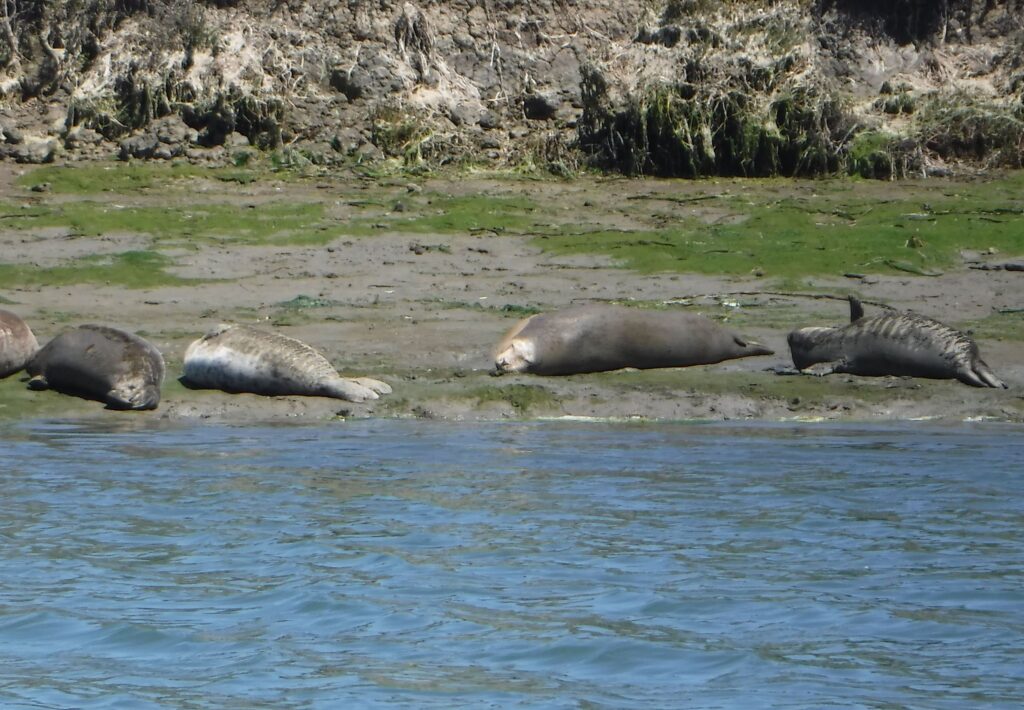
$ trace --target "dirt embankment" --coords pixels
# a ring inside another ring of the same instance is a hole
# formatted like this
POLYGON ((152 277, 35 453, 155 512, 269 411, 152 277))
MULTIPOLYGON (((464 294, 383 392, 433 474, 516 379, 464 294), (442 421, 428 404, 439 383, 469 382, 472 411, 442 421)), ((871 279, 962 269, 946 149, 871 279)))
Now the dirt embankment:
POLYGON ((1019 0, 941 2, 840 0, 758 2, 730 0, 586 0, 406 2, 271 2, 264 0, 8 3, 0 22, 0 155, 22 162, 45 162, 61 158, 178 159, 219 164, 244 161, 256 149, 273 153, 279 162, 338 164, 395 158, 409 165, 457 163, 537 166, 564 173, 588 163, 615 170, 662 175, 781 175, 853 172, 880 177, 947 173, 967 166, 1020 165, 1024 155, 1023 60, 1024 8, 1019 0))

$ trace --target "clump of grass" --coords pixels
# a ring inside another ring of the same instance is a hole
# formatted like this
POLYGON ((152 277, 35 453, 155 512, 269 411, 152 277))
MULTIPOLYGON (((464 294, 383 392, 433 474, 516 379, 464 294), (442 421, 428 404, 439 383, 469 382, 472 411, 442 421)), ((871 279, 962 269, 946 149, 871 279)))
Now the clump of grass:
POLYGON ((371 116, 372 141, 386 156, 401 158, 407 166, 420 164, 424 158, 424 146, 433 137, 429 123, 414 113, 394 105, 384 105, 376 109, 371 116))
POLYGON ((917 138, 928 150, 945 159, 964 159, 979 160, 991 167, 1024 168, 1024 104, 1005 105, 981 100, 962 94, 952 96, 938 95, 930 96, 921 108, 917 138))
MULTIPOLYGON (((836 173, 842 161, 841 134, 849 123, 836 98, 812 88, 797 87, 781 92, 770 102, 727 79, 715 83, 702 76, 700 65, 693 66, 694 81, 653 87, 628 99, 620 109, 608 106, 606 81, 593 66, 583 70, 584 111, 579 124, 580 145, 600 167, 636 175, 647 174, 678 177, 725 176, 814 176, 836 173)), ((770 76, 759 79, 768 87, 775 85, 778 77, 770 76)), ((751 64, 745 71, 755 71, 751 64)))

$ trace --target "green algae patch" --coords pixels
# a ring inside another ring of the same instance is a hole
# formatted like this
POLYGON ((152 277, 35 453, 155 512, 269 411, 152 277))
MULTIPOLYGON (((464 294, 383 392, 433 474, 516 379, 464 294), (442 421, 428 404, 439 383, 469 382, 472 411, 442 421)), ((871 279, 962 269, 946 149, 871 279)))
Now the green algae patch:
POLYGON ((8 286, 51 286, 88 283, 114 285, 132 289, 142 289, 163 286, 189 285, 195 281, 178 277, 165 272, 173 263, 170 258, 152 251, 129 251, 111 255, 97 255, 78 259, 65 265, 43 268, 19 264, 0 264, 0 281, 8 286))
POLYGON ((545 386, 514 383, 509 385, 482 385, 468 390, 466 394, 467 398, 475 399, 478 406, 496 403, 505 403, 511 406, 519 415, 524 416, 538 410, 549 410, 557 406, 561 400, 545 386))
POLYGON ((1005 341, 1024 341, 1024 309, 1012 309, 1008 310, 995 312, 985 318, 973 321, 957 323, 957 327, 971 334, 974 338, 979 339, 1005 341))
POLYGON ((184 207, 161 207, 114 204, 89 200, 83 200, 21 209, 4 209, 3 227, 18 230, 61 227, 78 236, 100 236, 113 233, 150 235, 158 242, 172 244, 202 242, 297 245, 326 243, 337 236, 336 232, 329 232, 323 224, 324 208, 321 203, 270 203, 254 206, 223 204, 201 204, 184 207))
POLYGON ((382 215, 356 219, 344 228, 346 233, 354 236, 371 235, 382 230, 401 233, 418 234, 462 235, 479 232, 509 233, 533 229, 538 219, 538 207, 534 200, 523 195, 493 195, 487 194, 465 195, 432 194, 401 202, 401 209, 394 209, 382 215))
POLYGON ((669 271, 742 276, 752 274, 791 283, 803 276, 857 273, 908 273, 921 276, 936 275, 960 262, 960 249, 1019 251, 1020 234, 1024 232, 1024 203, 1018 174, 1001 181, 982 183, 891 185, 881 194, 878 185, 849 180, 794 183, 782 197, 775 197, 780 188, 778 181, 748 181, 739 193, 716 201, 716 208, 724 213, 710 224, 695 216, 679 215, 674 226, 649 230, 554 231, 533 237, 535 245, 554 254, 604 254, 628 268, 645 273, 669 271), (761 186, 759 198, 751 194, 761 186))

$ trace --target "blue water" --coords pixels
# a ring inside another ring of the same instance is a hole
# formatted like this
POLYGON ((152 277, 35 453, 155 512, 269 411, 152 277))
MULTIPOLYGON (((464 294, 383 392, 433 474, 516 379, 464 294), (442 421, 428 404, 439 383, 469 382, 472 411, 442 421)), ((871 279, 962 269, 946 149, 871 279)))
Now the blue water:
POLYGON ((946 426, 498 424, 364 421, 313 426, 139 426, 131 416, 111 415, 109 425, 40 422, 0 427, 0 707, 9 708, 657 707, 662 708, 1020 708, 1024 702, 1024 427, 1005 425, 946 426))

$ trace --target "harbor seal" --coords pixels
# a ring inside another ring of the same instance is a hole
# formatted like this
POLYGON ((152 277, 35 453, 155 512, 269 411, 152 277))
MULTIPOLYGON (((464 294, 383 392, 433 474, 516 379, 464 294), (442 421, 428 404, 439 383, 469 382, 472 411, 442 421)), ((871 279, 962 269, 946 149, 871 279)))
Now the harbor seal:
POLYGON ((288 336, 243 325, 222 324, 190 344, 185 354, 182 381, 186 386, 202 389, 218 389, 232 393, 245 392, 271 396, 286 395, 325 396, 356 402, 377 399, 379 395, 390 393, 392 389, 385 383, 369 378, 342 378, 324 356, 307 344, 288 336))
POLYGON ((155 409, 159 404, 165 369, 164 359, 156 347, 139 336, 108 326, 87 324, 58 335, 39 351, 27 366, 30 387, 34 389, 52 389, 69 394, 74 394, 105 402, 110 409, 137 410, 155 409))
POLYGON ((789 334, 788 341, 794 365, 800 371, 821 376, 833 373, 844 373, 867 376, 909 376, 939 379, 957 379, 969 385, 980 387, 1006 388, 1005 384, 997 378, 980 356, 976 343, 965 334, 930 318, 911 312, 886 312, 865 318, 862 305, 856 297, 849 296, 851 323, 841 327, 811 327, 795 330, 789 334))
POLYGON ((629 367, 643 369, 690 366, 717 363, 725 360, 760 355, 771 355, 773 351, 757 343, 747 341, 732 331, 699 315, 678 311, 649 311, 620 306, 594 304, 534 315, 522 321, 506 334, 494 351, 495 373, 523 372, 541 375, 567 375, 615 370, 629 367))
POLYGON ((5 378, 19 371, 25 367, 39 349, 38 341, 28 325, 17 314, 0 308, 0 379, 5 378))

